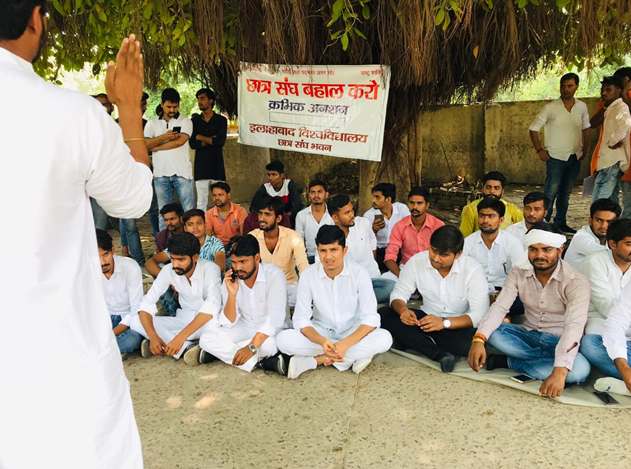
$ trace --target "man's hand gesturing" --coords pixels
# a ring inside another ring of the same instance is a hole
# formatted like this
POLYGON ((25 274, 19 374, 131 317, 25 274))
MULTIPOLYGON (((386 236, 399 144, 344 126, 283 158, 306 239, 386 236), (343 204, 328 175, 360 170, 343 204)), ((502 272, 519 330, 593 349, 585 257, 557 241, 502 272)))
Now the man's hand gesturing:
POLYGON ((112 60, 108 64, 105 82, 106 92, 110 101, 119 107, 127 107, 140 108, 143 90, 143 77, 144 73, 142 56, 140 52, 140 42, 136 40, 135 34, 131 34, 129 38, 125 38, 117 55, 117 60, 115 64, 112 60))

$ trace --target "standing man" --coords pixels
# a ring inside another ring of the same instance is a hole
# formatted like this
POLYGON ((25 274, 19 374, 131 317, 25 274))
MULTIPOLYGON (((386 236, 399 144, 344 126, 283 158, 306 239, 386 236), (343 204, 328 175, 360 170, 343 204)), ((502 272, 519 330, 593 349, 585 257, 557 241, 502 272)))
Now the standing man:
POLYGON ((410 215, 410 211, 406 205, 396 202, 396 185, 388 183, 379 183, 372 188, 372 208, 365 212, 364 217, 370 222, 377 241, 377 252, 376 259, 381 271, 388 271, 388 267, 384 264, 386 251, 390 238, 391 232, 396 223, 410 215))
POLYGON ((20 207, 38 221, 35 229, 3 234, 3 261, 11 266, 11 275, 3 276, 2 291, 21 299, 19 315, 3 310, 0 342, 10 350, 20 350, 20 360, 12 353, 0 357, 3 382, 11 384, 0 386, 0 465, 5 469, 30 469, 38 467, 63 467, 69 469, 143 468, 141 449, 129 388, 107 310, 89 196, 95 199, 111 217, 138 218, 148 210, 152 195, 148 155, 143 137, 140 104, 143 84, 140 45, 133 35, 124 40, 115 62, 109 62, 105 85, 110 100, 119 108, 120 128, 93 98, 50 84, 34 73, 32 64, 37 61, 48 37, 45 0, 16 0, 0 2, 0 82, 5 90, 2 102, 13 110, 0 116, 0 129, 11 129, 11 137, 0 140, 1 168, 7 174, 15 175, 11 182, 29 188, 20 195, 20 207), (24 336, 15 331, 27 331, 31 343, 46 344, 46 364, 35 373, 25 372, 24 364, 42 361, 41 347, 24 347, 24 336), (41 109, 45 122, 35 139, 29 126, 14 124, 32 119, 33 109, 41 109))
POLYGON ((580 171, 581 163, 588 149, 590 130, 589 115, 585 103, 573 98, 579 87, 579 76, 573 73, 569 73, 562 76, 560 82, 560 97, 544 106, 530 126, 530 137, 539 158, 546 163, 546 175, 544 192, 549 201, 547 209, 546 221, 549 222, 552 216, 554 202, 556 198, 556 214, 553 223, 564 232, 572 234, 577 231, 567 226, 566 218, 569 205, 569 198, 576 179, 580 171), (544 150, 539 137, 539 132, 544 127, 546 147, 544 150))
POLYGON ((536 223, 543 222, 547 214, 547 208, 549 205, 549 199, 541 192, 531 192, 526 195, 523 200, 524 207, 523 212, 524 219, 518 223, 516 223, 505 229, 506 233, 510 234, 519 240, 521 244, 525 246, 525 236, 528 230, 536 223))
POLYGON ((484 176, 482 180, 483 185, 482 190, 482 199, 478 199, 465 206, 462 211, 460 230, 465 238, 479 229, 478 222, 477 206, 483 198, 496 198, 501 200, 506 206, 506 213, 500 229, 505 229, 509 226, 522 220, 523 216, 522 211, 515 205, 502 199, 505 190, 507 179, 500 171, 491 171, 484 176))
POLYGON ((196 94, 199 109, 202 113, 192 117, 193 133, 189 142, 190 147, 195 151, 194 174, 197 191, 197 208, 206 211, 208 203, 208 185, 220 181, 225 181, 226 177, 222 149, 226 142, 227 128, 227 118, 213 112, 213 108, 215 100, 215 95, 213 91, 207 88, 201 88, 196 94))
POLYGON ((284 170, 284 164, 280 161, 276 160, 269 163, 266 167, 268 178, 268 182, 262 184, 256 192, 252 200, 250 208, 250 212, 261 206, 261 202, 266 196, 275 197, 280 197, 285 204, 284 212, 290 219, 291 223, 291 227, 295 227, 295 218, 297 214, 303 207, 301 197, 293 180, 285 177, 284 170))
MULTIPOLYGON (((148 149, 153 152, 152 156, 154 177, 154 183, 159 210, 165 205, 173 202, 173 193, 176 192, 184 211, 187 211, 195 207, 195 197, 191 161, 190 163, 188 140, 193 131, 192 121, 179 113, 180 95, 174 88, 167 88, 162 93, 161 97, 163 116, 150 120, 145 127, 144 132, 148 149)), ((160 219, 160 230, 165 228, 164 222, 160 219)))
POLYGON ((218 237, 226 247, 232 237, 243 234, 243 226, 244 222, 247 217, 247 211, 241 206, 231 202, 231 188, 226 182, 216 182, 211 187, 212 196, 215 206, 208 210, 205 215, 206 223, 206 231, 208 235, 218 237))
POLYGON ((325 225, 333 225, 334 223, 327 210, 326 203, 329 196, 328 188, 325 182, 318 180, 314 180, 309 183, 308 194, 310 202, 310 206, 300 211, 296 217, 296 230, 303 238, 306 247, 307 257, 310 265, 315 262, 316 250, 315 238, 319 229, 325 225))

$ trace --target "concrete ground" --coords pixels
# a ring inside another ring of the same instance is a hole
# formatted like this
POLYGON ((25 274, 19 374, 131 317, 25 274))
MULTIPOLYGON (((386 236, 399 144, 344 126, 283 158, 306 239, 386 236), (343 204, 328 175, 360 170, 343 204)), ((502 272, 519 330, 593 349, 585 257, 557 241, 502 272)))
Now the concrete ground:
MULTIPOLYGON (((137 420, 143 444, 145 464, 147 469, 246 468, 427 468, 527 468, 540 467, 569 468, 625 468, 629 466, 626 449, 631 431, 630 410, 587 408, 564 405, 508 388, 447 375, 424 367, 410 365, 408 361, 389 353, 379 357, 360 375, 328 368, 306 373, 295 381, 258 370, 249 374, 220 363, 191 367, 167 357, 142 358, 133 354, 124 363, 131 386, 137 420)), ((586 222, 589 202, 581 200, 578 190, 572 195, 569 224, 577 228, 586 222)), ((154 250, 148 224, 144 220, 140 225, 145 252, 150 254, 154 250)), ((531 187, 516 187, 507 192, 507 199, 518 204, 531 187)))

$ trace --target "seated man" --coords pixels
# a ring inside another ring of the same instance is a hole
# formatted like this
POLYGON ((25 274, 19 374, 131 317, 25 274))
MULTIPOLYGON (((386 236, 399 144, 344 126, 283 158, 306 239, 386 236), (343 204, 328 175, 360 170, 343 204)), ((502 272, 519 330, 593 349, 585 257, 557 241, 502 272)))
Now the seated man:
POLYGON ((373 287, 378 303, 387 303, 395 282, 390 279, 380 278, 381 274, 376 259, 376 238, 367 219, 360 217, 355 217, 352 203, 348 195, 337 195, 329 199, 327 206, 329 213, 336 225, 342 230, 346 237, 347 259, 366 269, 372 280, 373 287))
POLYGON ((611 222, 618 218, 621 212, 620 206, 616 203, 609 199, 599 199, 591 204, 590 209, 589 225, 582 227, 574 236, 567 249, 564 260, 572 265, 575 269, 580 270, 584 260, 587 255, 593 252, 607 249, 606 240, 607 230, 611 222))
MULTIPOLYGON (((243 236, 250 233, 259 227, 258 213, 261 207, 258 205, 263 203, 263 199, 259 199, 251 206, 252 212, 245 218, 243 225, 243 236)), ((292 228, 289 216, 283 212, 283 216, 281 220, 280 225, 290 229, 292 228)))
POLYGON ((287 374, 286 362, 281 354, 277 356, 276 335, 281 329, 285 320, 287 303, 285 277, 282 271, 274 265, 261 262, 258 241, 251 235, 233 237, 229 249, 233 269, 228 271, 221 289, 223 309, 219 317, 218 325, 208 330, 201 336, 199 346, 186 353, 184 359, 188 364, 209 363, 217 358, 250 373, 260 361, 264 367, 278 371, 282 376, 287 374))
POLYGON ((195 236, 189 233, 182 233, 171 238, 168 247, 171 254, 171 264, 165 266, 160 272, 149 291, 141 301, 138 315, 132 318, 131 328, 146 338, 141 345, 141 353, 144 358, 152 355, 167 355, 179 359, 191 345, 191 341, 197 339, 210 327, 209 321, 218 315, 221 309, 221 274, 218 266, 210 261, 199 259, 200 246, 195 236), (157 312, 156 303, 171 285, 179 292, 179 302, 181 306, 175 317, 155 316, 157 312))
POLYGON ((205 213, 207 235, 218 237, 226 247, 232 237, 243 234, 243 224, 247 216, 246 210, 238 204, 231 202, 230 187, 226 182, 217 182, 211 185, 211 194, 215 205, 205 213))
POLYGON ((380 329, 380 319, 377 313, 377 304, 370 278, 365 269, 345 258, 347 250, 345 233, 338 226, 322 226, 317 234, 316 241, 320 261, 304 271, 298 287, 298 299, 293 318, 294 329, 281 331, 277 339, 279 350, 293 357, 289 360, 288 377, 294 379, 306 371, 315 369, 320 365, 332 365, 341 371, 352 368, 355 373, 361 373, 370 363, 374 355, 386 352, 392 344, 392 338, 386 330, 380 329))
MULTIPOLYGON (((428 200, 429 191, 425 188, 416 185, 408 194, 408 206, 410 215, 397 222, 392 229, 385 256, 385 264, 394 279, 398 278, 402 267, 417 253, 428 250, 430 238, 435 230, 445 225, 443 222, 427 212, 430 205, 428 200), (396 262, 400 255, 401 260, 400 265, 396 262)), ((385 274, 383 278, 389 278, 385 274)))
POLYGON ((131 318, 137 314, 138 308, 143 296, 143 288, 141 268, 132 259, 115 255, 115 252, 111 236, 106 232, 97 228, 96 232, 99 255, 102 269, 105 297, 110 315, 114 334, 121 354, 125 354, 133 352, 140 346, 142 339, 141 335, 130 329, 131 318))
POLYGON ((404 349, 412 349, 439 363, 443 372, 453 372, 456 356, 466 356, 477 325, 488 309, 489 299, 484 272, 481 265, 473 258, 462 256, 464 238, 459 230, 452 226, 444 226, 435 230, 430 239, 430 248, 413 256, 402 271, 390 298, 390 307, 384 307, 379 310, 383 326, 404 349), (407 308, 407 302, 417 289, 423 298, 423 310, 414 310, 407 308))
POLYGON ((291 221, 291 226, 293 229, 296 215, 303 207, 301 197, 294 181, 285 177, 284 170, 284 166, 281 161, 275 160, 266 165, 268 181, 261 185, 253 197, 250 208, 250 212, 255 211, 255 207, 260 207, 261 202, 266 196, 275 197, 280 197, 285 205, 283 212, 288 215, 291 221))
MULTIPOLYGON (((222 242, 217 238, 206 235, 205 228, 206 225, 204 212, 199 209, 191 209, 183 214, 184 231, 193 234, 196 238, 200 246, 200 250, 199 259, 211 261, 218 265, 223 274, 226 264, 225 248, 222 242)), ((149 259, 146 263, 145 268, 152 276, 157 277, 161 270, 160 264, 166 264, 170 259, 170 251, 167 249, 149 259)))
POLYGON ((523 202, 524 206, 523 211, 523 220, 517 223, 511 225, 505 229, 505 232, 510 234, 517 238, 524 247, 525 236, 528 230, 536 223, 544 221, 548 212, 546 208, 550 203, 550 202, 543 192, 530 192, 524 197, 523 202))
POLYGON ((309 266, 303 240, 297 232, 279 225, 284 208, 284 203, 280 197, 268 197, 262 201, 262 206, 259 211, 259 229, 253 230, 250 234, 256 238, 260 247, 260 255, 262 262, 272 264, 278 267, 284 272, 287 283, 287 294, 288 304, 293 307, 296 302, 296 295, 298 284, 298 276, 296 268, 300 274, 309 266))
POLYGON ((396 185, 388 183, 379 183, 372 188, 372 208, 364 213, 364 217, 369 221, 376 236, 377 244, 377 253, 376 257, 379 267, 382 272, 389 271, 384 262, 387 248, 393 227, 402 219, 409 216, 410 212, 407 206, 396 201, 396 185))
POLYGON ((312 265, 315 261, 316 251, 315 238, 320 227, 327 225, 333 225, 334 223, 327 210, 326 203, 329 196, 327 185, 324 181, 314 180, 309 183, 308 194, 310 202, 310 206, 300 211, 296 217, 296 231, 302 236, 305 243, 308 261, 312 265))
POLYGON ((183 213, 181 205, 177 203, 171 203, 166 205, 160 210, 160 214, 166 227, 166 228, 158 232, 156 239, 156 252, 157 254, 163 251, 167 248, 169 239, 174 235, 182 233, 184 231, 182 219, 183 213))
MULTIPOLYGON (((588 279, 590 283, 590 301, 586 331, 581 343, 581 352, 593 366, 600 368, 603 358, 607 359, 607 354, 603 342, 603 325, 614 305, 620 298, 623 290, 631 282, 631 219, 617 219, 611 223, 607 231, 607 242, 610 249, 594 252, 586 257, 582 267, 582 272, 588 279)), ((602 370, 607 374, 607 370, 602 370)))
POLYGON ((483 200, 477 205, 479 230, 473 233, 465 239, 463 255, 472 257, 478 261, 484 269, 489 287, 489 291, 501 291, 508 273, 521 259, 524 253, 523 245, 513 236, 499 229, 504 220, 505 206, 499 199, 488 198, 483 200))
POLYGON ((541 222, 533 226, 526 236, 526 243, 528 247, 528 262, 517 266, 508 274, 504 287, 480 324, 472 342, 469 354, 469 364, 474 371, 478 372, 485 362, 489 371, 498 368, 509 368, 543 381, 539 394, 552 398, 560 396, 566 383, 580 383, 586 380, 590 372, 590 364, 579 351, 579 345, 587 319, 587 312, 589 304, 589 283, 586 277, 560 258, 566 238, 557 227, 541 222), (521 325, 502 322, 518 295, 525 307, 525 322, 521 325), (491 355, 486 359, 485 343, 488 337, 488 343, 506 355, 491 355))
POLYGON ((523 216, 522 211, 515 205, 500 198, 504 195, 506 183, 506 177, 501 173, 497 171, 491 171, 484 176, 482 180, 483 184, 482 192, 483 198, 475 200, 464 207, 462 211, 460 229, 464 236, 466 237, 479 229, 477 213, 477 205, 485 198, 496 198, 502 201, 506 207, 506 213, 500 229, 505 229, 509 226, 522 220, 523 216))

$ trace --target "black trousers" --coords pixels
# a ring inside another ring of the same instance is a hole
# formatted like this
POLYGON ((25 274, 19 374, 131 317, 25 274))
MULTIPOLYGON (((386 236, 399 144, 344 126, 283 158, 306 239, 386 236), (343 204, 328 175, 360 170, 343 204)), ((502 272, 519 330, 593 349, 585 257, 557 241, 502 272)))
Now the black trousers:
MULTIPOLYGON (((399 342, 405 349, 412 349, 424 355, 433 360, 441 353, 446 351, 456 356, 467 357, 468 355, 472 340, 476 330, 475 328, 456 329, 444 329, 440 331, 427 333, 423 332, 418 326, 410 326, 402 323, 400 317, 391 307, 383 307, 378 310, 381 317, 381 327, 389 331, 393 337, 395 341, 399 342)), ((427 315, 424 311, 412 309, 419 320, 427 315)))

